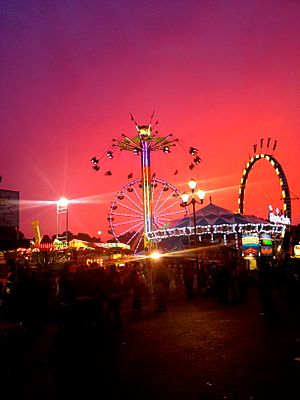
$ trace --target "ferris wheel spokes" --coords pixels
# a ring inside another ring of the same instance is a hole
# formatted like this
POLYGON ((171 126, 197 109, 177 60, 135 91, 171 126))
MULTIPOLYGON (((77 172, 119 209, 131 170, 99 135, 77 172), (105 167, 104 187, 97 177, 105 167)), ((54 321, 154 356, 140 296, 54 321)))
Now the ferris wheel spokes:
POLYGON ((126 224, 138 222, 139 223, 141 222, 142 223, 141 219, 131 219, 131 220, 119 222, 118 222, 113 225, 120 227, 118 226, 126 225, 126 224))
POLYGON ((132 214, 120 213, 114 213, 115 216, 131 217, 137 218, 135 217, 137 217, 136 214, 132 214))
MULTIPOLYGON (((170 194, 164 199, 158 207, 157 206, 158 203, 156 201, 155 213, 159 214, 159 213, 163 211, 160 211, 165 204, 169 201, 170 201, 171 197, 172 197, 173 193, 170 194)), ((174 202, 174 203, 171 204, 173 205, 178 205, 178 202, 174 202)), ((168 206, 167 210, 169 208, 168 206)))
MULTIPOLYGON (((142 215, 142 211, 139 207, 136 211, 136 209, 129 206, 124 203, 115 202, 116 205, 117 203, 117 205, 125 208, 132 211, 133 212, 137 213, 142 215)), ((113 210, 113 207, 112 208, 113 210)))
MULTIPOLYGON (((134 186, 132 186, 133 190, 133 192, 139 201, 139 202, 142 206, 142 200, 140 196, 139 195, 139 194, 134 186)), ((142 208, 141 209, 142 211, 142 208)))
MULTIPOLYGON (((136 208, 142 212, 143 214, 143 210, 142 207, 141 207, 132 199, 126 194, 128 193, 123 192, 124 198, 125 196, 128 200, 129 201, 136 206, 136 208)), ((141 204, 142 206, 142 203, 141 204)))
MULTIPOLYGON (((161 208, 159 212, 157 209, 156 214, 156 216, 158 216, 171 208, 175 207, 174 206, 178 207, 178 203, 172 203, 172 204, 162 209, 161 208)), ((173 212, 169 214, 163 214, 166 215, 178 214, 182 213, 182 210, 179 209, 179 210, 173 212)))
MULTIPOLYGON (((141 210, 137 210, 129 206, 124 203, 115 203, 119 205, 119 206, 131 211, 136 214, 141 215, 143 214, 139 211, 141 210)), ((113 213, 116 214, 116 212, 113 213)), ((114 209, 115 211, 115 208, 114 209)))

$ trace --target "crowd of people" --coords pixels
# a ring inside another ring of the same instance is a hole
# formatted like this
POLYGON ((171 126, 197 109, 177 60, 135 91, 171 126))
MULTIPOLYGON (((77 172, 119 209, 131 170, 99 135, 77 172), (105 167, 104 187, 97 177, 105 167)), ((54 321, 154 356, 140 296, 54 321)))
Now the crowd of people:
POLYGON ((292 303, 300 303, 300 269, 298 264, 282 258, 278 260, 263 258, 259 259, 256 273, 250 273, 243 257, 232 257, 226 261, 204 264, 191 259, 169 262, 164 259, 150 263, 134 261, 120 267, 113 265, 104 268, 95 263, 89 266, 80 265, 72 272, 67 268, 63 268, 56 272, 44 271, 40 269, 28 267, 24 262, 11 262, 10 269, 6 283, 0 290, 0 307, 1 315, 8 320, 18 320, 25 324, 43 325, 50 314, 56 316, 61 326, 77 323, 84 324, 91 322, 98 323, 111 323, 114 328, 120 328, 123 322, 121 308, 125 299, 131 303, 132 311, 136 314, 152 301, 154 312, 167 312, 169 299, 175 296, 191 301, 199 294, 215 298, 217 302, 224 304, 243 304, 249 300, 249 287, 256 286, 262 309, 262 316, 275 316, 278 301, 286 301, 292 303))

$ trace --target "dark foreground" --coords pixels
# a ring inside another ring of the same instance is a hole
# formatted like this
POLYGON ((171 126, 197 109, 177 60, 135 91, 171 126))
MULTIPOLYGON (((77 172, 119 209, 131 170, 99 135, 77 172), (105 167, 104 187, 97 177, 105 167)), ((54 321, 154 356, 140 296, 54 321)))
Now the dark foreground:
POLYGON ((130 300, 125 301, 122 307, 124 323, 122 329, 114 329, 110 323, 106 323, 60 328, 55 320, 49 320, 44 330, 0 322, 1 378, 1 399, 20 399, 25 400, 70 398, 167 400, 224 399, 248 400, 265 399, 300 399, 300 361, 295 360, 300 354, 300 323, 299 306, 280 309, 276 318, 271 320, 265 319, 259 315, 261 308, 254 289, 247 304, 225 305, 218 304, 214 298, 199 297, 189 301, 182 296, 170 300, 167 312, 154 313, 155 304, 150 300, 141 312, 132 313, 130 300))

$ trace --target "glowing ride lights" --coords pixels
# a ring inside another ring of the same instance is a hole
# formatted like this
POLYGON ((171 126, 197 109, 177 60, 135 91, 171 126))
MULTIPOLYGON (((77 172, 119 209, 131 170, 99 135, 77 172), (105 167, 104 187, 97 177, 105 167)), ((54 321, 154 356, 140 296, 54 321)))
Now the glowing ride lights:
POLYGON ((191 204, 192 204, 193 216, 194 236, 195 240, 195 247, 198 247, 198 238, 196 230, 197 229, 196 222, 196 212, 195 207, 196 203, 199 204, 203 204, 204 199, 205 195, 205 191, 200 189, 195 194, 195 189, 197 184, 195 180, 194 179, 190 179, 188 183, 188 185, 191 190, 191 197, 192 195, 190 202, 189 199, 190 195, 188 193, 184 192, 181 196, 182 201, 181 206, 183 207, 187 207, 191 204), (198 195, 199 201, 196 198, 196 194, 198 195))
MULTIPOLYGON (((150 123, 146 125, 138 125, 131 113, 131 119, 135 124, 137 134, 135 137, 131 138, 122 133, 122 140, 113 139, 113 147, 119 147, 120 150, 131 151, 135 154, 140 156, 141 160, 141 173, 142 205, 143 227, 143 232, 144 246, 149 251, 152 243, 148 239, 148 233, 152 231, 154 226, 153 207, 153 190, 151 172, 151 158, 150 156, 152 151, 163 151, 163 153, 170 153, 172 146, 175 146, 178 139, 173 139, 172 134, 162 137, 157 136, 157 131, 153 133, 153 128, 157 125, 158 121, 152 126, 153 113, 150 120, 150 123)), ((112 217, 110 214, 109 221, 111 222, 112 217)))
MULTIPOLYGON (((281 190, 283 205, 283 209, 285 216, 291 220, 291 197, 288 182, 283 169, 280 164, 273 155, 269 154, 260 153, 255 155, 250 158, 249 162, 245 165, 240 183, 238 202, 238 213, 243 215, 244 211, 244 201, 246 185, 249 174, 253 167, 255 163, 263 159, 269 162, 274 169, 278 177, 281 190)), ((276 140, 274 144, 273 150, 275 150, 277 144, 276 140)), ((287 224, 286 222, 283 224, 287 224)))

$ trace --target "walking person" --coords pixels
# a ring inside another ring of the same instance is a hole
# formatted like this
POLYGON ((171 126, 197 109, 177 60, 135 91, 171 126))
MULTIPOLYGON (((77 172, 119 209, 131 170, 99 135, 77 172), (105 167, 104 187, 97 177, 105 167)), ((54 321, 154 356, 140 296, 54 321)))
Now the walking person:
POLYGON ((170 278, 169 275, 168 270, 165 264, 161 263, 163 264, 158 264, 155 270, 154 283, 154 288, 156 296, 157 303, 157 307, 156 311, 158 312, 162 312, 167 311, 167 307, 169 291, 170 278))
POLYGON ((117 270, 115 265, 112 265, 109 270, 108 277, 108 286, 109 290, 108 299, 108 307, 105 320, 109 321, 112 315, 113 323, 113 328, 121 328, 123 324, 121 313, 121 306, 124 296, 123 286, 122 284, 120 272, 117 270))
POLYGON ((186 261, 183 265, 183 280, 185 288, 185 292, 186 298, 190 300, 193 299, 194 299, 194 268, 192 263, 188 261, 186 261))
POLYGON ((262 308, 261 316, 269 318, 274 318, 276 313, 275 299, 273 293, 273 273, 272 268, 270 264, 265 257, 261 257, 258 263, 258 290, 262 308))

